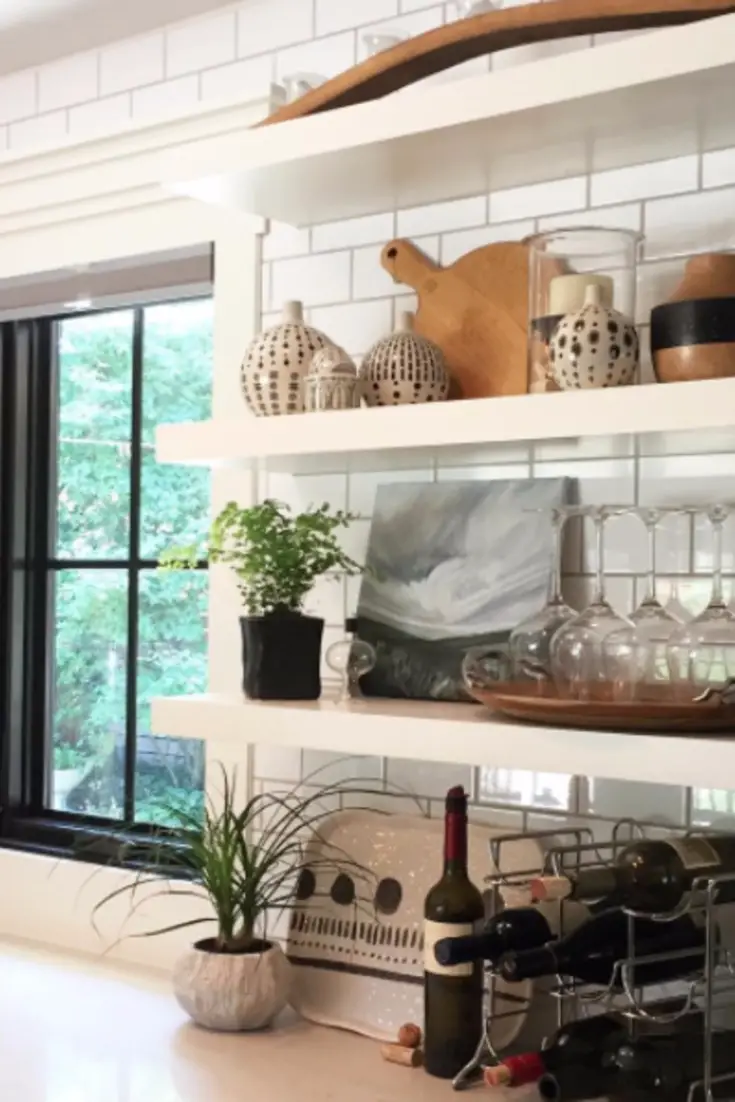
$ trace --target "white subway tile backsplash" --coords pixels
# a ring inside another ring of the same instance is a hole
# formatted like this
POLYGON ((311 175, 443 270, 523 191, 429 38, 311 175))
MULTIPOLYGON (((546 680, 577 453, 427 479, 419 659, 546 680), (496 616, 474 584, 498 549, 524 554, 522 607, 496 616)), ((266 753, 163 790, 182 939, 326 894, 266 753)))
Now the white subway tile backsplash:
POLYGON ((688 254, 722 250, 735 247, 735 188, 723 188, 689 195, 653 200, 646 203, 644 216, 645 244, 645 255, 651 259, 669 256, 684 256, 688 254))
POLYGON ((487 196, 479 196, 471 198, 455 200, 448 202, 399 211, 397 215, 397 236, 410 238, 442 232, 482 226, 487 220, 487 196))
POLYGON ((69 109, 68 127, 70 136, 74 138, 85 138, 110 133, 122 127, 132 119, 132 98, 130 93, 126 92, 69 109))
POLYGON ((293 475, 270 472, 267 475, 266 492, 268 496, 284 502, 297 511, 328 502, 335 509, 347 509, 347 475, 343 473, 291 476, 293 475))
POLYGON ((640 230, 642 221, 642 207, 640 203, 629 203, 616 206, 598 208, 592 213, 587 210, 573 212, 538 218, 538 227, 539 231, 563 228, 584 227, 593 223, 598 228, 640 230))
POLYGON ((38 108, 40 112, 47 112, 74 104, 94 99, 99 93, 98 70, 98 56, 96 51, 72 56, 44 66, 39 71, 39 82, 38 87, 39 103, 38 108))
POLYGON ((456 785, 463 785, 467 791, 471 791, 471 772, 470 766, 413 761, 395 758, 387 762, 387 779, 390 784, 410 794, 433 798, 441 798, 445 796, 448 789, 456 785))
POLYGON ((274 62, 270 54, 251 58, 205 70, 201 77, 201 94, 203 100, 244 100, 268 95, 274 74, 274 62))
POLYGON ((364 782, 379 780, 381 776, 381 758, 369 756, 353 756, 325 751, 303 750, 303 771, 304 779, 314 786, 340 785, 354 782, 353 787, 360 787, 364 782))
POLYGON ((62 110, 39 115, 19 122, 9 124, 8 146, 12 151, 16 151, 53 146, 63 141, 68 136, 68 119, 66 110, 62 110))
MULTIPOLYGON (((383 19, 360 28, 357 33, 357 60, 362 61, 371 55, 367 36, 372 34, 401 36, 411 38, 441 26, 444 22, 444 10, 441 4, 408 15, 404 14, 390 20, 383 19)), ((401 92, 419 88, 433 78, 429 77, 408 86, 401 92)))
POLYGON ((322 618, 327 625, 334 627, 343 627, 345 619, 345 585, 344 578, 340 575, 329 574, 324 576, 317 581, 305 601, 305 610, 308 614, 322 618))
POLYGON ((20 72, 0 78, 0 124, 31 117, 37 109, 36 98, 36 70, 25 70, 20 72))
POLYGON ((483 464, 462 467, 440 466, 437 471, 437 480, 442 482, 451 481, 493 481, 511 479, 524 479, 529 477, 530 471, 528 462, 511 463, 483 464))
POLYGON ((162 81, 164 77, 165 36, 162 32, 152 34, 116 43, 102 50, 100 56, 100 95, 107 96, 162 81))
POLYGON ((350 296, 350 277, 351 253, 344 251, 273 261, 272 266, 271 309, 279 309, 285 301, 295 299, 303 301, 307 306, 339 303, 347 301, 350 296))
POLYGON ((388 298, 359 304, 351 303, 336 306, 314 307, 310 312, 310 323, 321 330, 334 342, 344 348, 350 355, 358 357, 366 353, 374 342, 390 333, 392 329, 392 303, 388 298))
POLYGON ((676 826, 685 824, 686 808, 686 789, 677 786, 663 785, 603 779, 590 779, 589 786, 590 800, 589 813, 612 819, 631 818, 639 820, 676 826))
POLYGON ((308 228, 299 228, 288 224, 272 221, 269 227, 269 232, 263 236, 263 260, 279 259, 307 255, 310 250, 310 234, 308 228))
POLYGON ((537 216, 577 210, 585 206, 586 190, 586 179, 580 176, 543 183, 527 185, 494 192, 490 194, 490 221, 495 222, 512 221, 537 216))
POLYGON ((350 510, 366 517, 371 517, 374 510, 376 495, 380 486, 389 484, 402 483, 433 482, 434 478, 434 468, 371 472, 356 472, 349 475, 348 488, 348 498, 350 510))
POLYGON ((366 517, 352 522, 347 529, 343 530, 339 533, 339 539, 340 545, 347 554, 359 564, 364 564, 366 559, 371 523, 369 518, 366 517))
POLYGON ((461 230, 454 232, 443 233, 441 239, 441 263, 446 266, 451 265, 463 255, 486 245, 498 242, 518 241, 535 231, 535 220, 528 219, 516 222, 479 226, 473 229, 461 230))
POLYGON ((698 155, 692 155, 596 173, 591 176, 591 206, 612 204, 653 197, 670 195, 696 190, 698 180, 698 155))
POLYGON ((391 212, 318 225, 312 228, 312 249, 317 252, 376 243, 385 244, 394 237, 394 216, 391 212))
POLYGON ((350 29, 370 21, 389 19, 398 13, 398 0, 372 0, 368 6, 363 0, 316 0, 316 34, 320 36, 350 29))
MULTIPOLYGON (((353 270, 352 298, 358 300, 398 295, 405 286, 394 281, 392 277, 382 266, 381 261, 382 245, 359 248, 354 251, 353 270)), ((414 244, 432 260, 439 261, 439 236, 421 237, 414 239, 414 244)))
POLYGON ((298 749, 260 744, 256 743, 254 747, 254 757, 253 768, 254 776, 260 779, 270 779, 285 782, 296 782, 302 779, 302 752, 298 749))
POLYGON ((236 12, 226 11, 194 20, 168 30, 166 45, 166 77, 174 77, 234 61, 237 53, 236 28, 236 12))
POLYGON ((277 79, 298 72, 318 74, 324 77, 332 77, 354 66, 356 58, 355 32, 349 32, 307 42, 279 51, 277 55, 276 64, 277 79))
POLYGON ((133 93, 133 113, 136 118, 162 118, 182 114, 199 102, 199 78, 195 74, 177 78, 142 88, 133 93))
POLYGON ((310 0, 247 0, 238 8, 238 56, 245 57, 280 49, 295 43, 307 41, 313 35, 313 4, 310 0))

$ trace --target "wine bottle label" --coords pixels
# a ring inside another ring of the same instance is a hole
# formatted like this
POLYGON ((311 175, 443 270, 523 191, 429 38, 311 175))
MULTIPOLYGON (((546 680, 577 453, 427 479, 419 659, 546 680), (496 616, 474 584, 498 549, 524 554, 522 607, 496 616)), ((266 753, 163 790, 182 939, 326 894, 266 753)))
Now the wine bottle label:
POLYGON ((424 925, 424 968, 426 972, 439 975, 461 977, 471 976, 475 967, 472 962, 449 966, 442 966, 436 959, 434 949, 437 942, 445 938, 453 938, 471 935, 476 931, 473 923, 444 923, 425 920, 424 925))
POLYGON ((722 863, 716 851, 704 837, 686 837, 684 838, 671 838, 667 839, 670 846, 677 853, 686 869, 705 867, 717 867, 722 863))

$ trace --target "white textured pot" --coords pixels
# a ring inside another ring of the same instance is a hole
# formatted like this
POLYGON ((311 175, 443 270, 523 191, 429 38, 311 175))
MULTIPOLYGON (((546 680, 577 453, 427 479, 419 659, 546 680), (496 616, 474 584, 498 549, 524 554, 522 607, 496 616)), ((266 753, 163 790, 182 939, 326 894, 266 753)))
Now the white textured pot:
POLYGON ((279 946, 273 945, 264 953, 228 954, 211 951, 211 940, 195 944, 176 964, 173 977, 174 991, 179 1004, 197 1024, 209 1029, 228 1032, 250 1031, 266 1028, 284 1008, 288 1000, 290 984, 290 965, 279 946))

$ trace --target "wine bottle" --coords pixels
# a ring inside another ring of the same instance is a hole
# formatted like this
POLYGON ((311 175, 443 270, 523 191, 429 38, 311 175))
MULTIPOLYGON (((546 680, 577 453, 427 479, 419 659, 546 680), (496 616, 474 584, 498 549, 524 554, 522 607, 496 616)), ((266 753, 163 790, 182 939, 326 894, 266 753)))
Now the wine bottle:
POLYGON ((663 923, 645 919, 629 920, 622 910, 608 910, 595 915, 566 937, 538 948, 509 953, 502 957, 498 965, 498 973, 508 982, 561 973, 586 983, 608 986, 614 980, 618 986, 622 977, 615 970, 616 962, 627 959, 631 953, 629 934, 631 920, 633 931, 633 952, 636 957, 676 952, 691 949, 691 954, 666 960, 637 964, 632 972, 635 984, 661 983, 701 969, 704 964, 705 930, 688 915, 663 923))
POLYGON ((473 1058, 483 1032, 482 1005, 483 976, 481 962, 471 961, 442 966, 436 959, 435 946, 441 939, 471 936, 485 915, 482 895, 469 879, 467 865, 467 798, 461 786, 449 790, 446 800, 443 877, 430 890, 425 900, 424 951, 425 998, 424 1065, 428 1073, 440 1078, 453 1078, 473 1058))
MULTIPOLYGON (((735 834, 675 837, 664 840, 639 840, 625 847, 612 865, 587 868, 569 876, 536 878, 531 885, 533 897, 539 900, 568 898, 586 901, 606 898, 611 902, 640 912, 663 913, 675 909, 699 878, 731 872, 735 874, 735 834)), ((735 879, 731 882, 723 882, 718 889, 718 902, 735 902, 735 879)))
MULTIPOLYGON (((704 1073, 704 1042, 701 1030, 688 1033, 646 1037, 636 1040, 627 1039, 601 1048, 597 1064, 565 1064, 552 1072, 545 1073, 538 1081, 539 1094, 549 1102, 578 1102, 599 1097, 664 1099, 668 1102, 688 1102, 692 1084, 703 1081, 704 1073)), ((735 1072, 735 1033, 728 1031, 712 1035, 712 1076, 723 1076, 735 1072)), ((714 1096, 732 1097, 733 1082, 714 1084, 714 1096)))
POLYGON ((494 1067, 487 1068, 484 1075, 486 1086, 518 1086, 537 1081, 545 1074, 553 1072, 565 1066, 579 1067, 585 1065, 597 1066, 601 1059, 601 1053, 607 1049, 611 1043, 625 1037, 627 1028, 616 1018, 608 1015, 598 1015, 568 1023, 547 1041, 540 1052, 507 1057, 494 1067))
POLYGON ((489 921, 481 933, 462 937, 445 938, 436 943, 435 954, 438 963, 448 966, 479 960, 495 963, 506 953, 517 950, 529 949, 544 945, 558 936, 561 924, 568 933, 590 917, 587 907, 571 902, 563 904, 563 911, 557 903, 503 909, 489 921))

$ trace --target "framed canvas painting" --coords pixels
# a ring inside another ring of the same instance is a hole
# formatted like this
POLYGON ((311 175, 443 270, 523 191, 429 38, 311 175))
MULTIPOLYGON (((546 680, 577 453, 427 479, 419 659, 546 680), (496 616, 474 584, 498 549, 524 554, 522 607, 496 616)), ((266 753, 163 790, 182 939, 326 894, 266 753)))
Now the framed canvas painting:
POLYGON ((549 509, 570 501, 573 479, 527 479, 523 480, 385 484, 378 489, 358 607, 358 636, 375 646, 378 663, 360 682, 365 695, 419 699, 468 700, 461 678, 462 658, 472 646, 505 643, 514 627, 544 605, 550 579, 552 543, 549 509))

